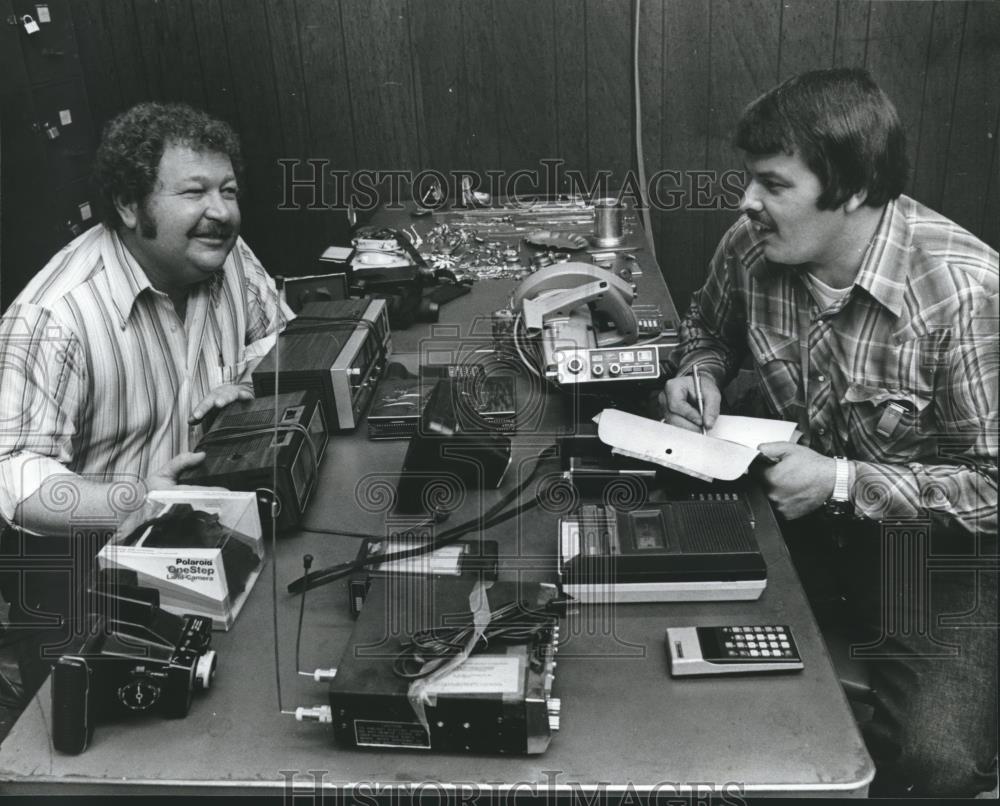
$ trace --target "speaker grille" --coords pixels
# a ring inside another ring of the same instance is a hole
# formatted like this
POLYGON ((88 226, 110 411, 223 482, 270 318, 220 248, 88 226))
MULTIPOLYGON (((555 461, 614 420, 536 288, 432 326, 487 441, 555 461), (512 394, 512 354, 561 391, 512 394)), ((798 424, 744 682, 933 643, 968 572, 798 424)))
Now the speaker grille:
POLYGON ((220 427, 231 427, 254 428, 272 424, 273 420, 273 412, 268 410, 257 410, 259 411, 242 412, 227 414, 223 414, 219 420, 220 427))
POLYGON ((721 502, 674 502, 670 507, 670 517, 673 522, 673 534, 678 535, 682 550, 686 552, 715 553, 720 552, 752 552, 758 550, 751 528, 745 503, 741 501, 721 502))

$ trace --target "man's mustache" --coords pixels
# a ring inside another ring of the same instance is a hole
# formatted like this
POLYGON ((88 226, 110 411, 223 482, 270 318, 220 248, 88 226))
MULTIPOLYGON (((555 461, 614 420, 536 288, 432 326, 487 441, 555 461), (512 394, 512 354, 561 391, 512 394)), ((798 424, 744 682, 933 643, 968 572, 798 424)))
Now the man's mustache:
POLYGON ((217 224, 197 227, 190 232, 191 237, 204 237, 226 239, 230 237, 234 234, 234 228, 228 225, 217 224))

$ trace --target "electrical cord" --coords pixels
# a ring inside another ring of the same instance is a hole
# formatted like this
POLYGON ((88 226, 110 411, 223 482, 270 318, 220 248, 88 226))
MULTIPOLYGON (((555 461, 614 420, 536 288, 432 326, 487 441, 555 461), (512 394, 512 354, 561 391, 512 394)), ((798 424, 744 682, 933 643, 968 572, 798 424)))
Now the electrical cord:
MULTIPOLYGON (((303 592, 300 603, 296 636, 295 657, 296 670, 299 674, 303 674, 301 667, 300 656, 301 640, 305 606, 305 590, 303 592)), ((303 556, 303 566, 304 572, 307 576, 313 561, 313 557, 310 553, 303 556)))
MULTIPOLYGON (((446 532, 424 545, 400 551, 370 555, 364 559, 342 564, 310 574, 306 574, 288 585, 288 593, 297 593, 332 582, 366 567, 413 557, 432 552, 450 544, 467 534, 477 529, 484 531, 532 508, 538 503, 534 499, 507 512, 499 513, 494 509, 487 513, 486 518, 474 520, 446 532)), ((499 505, 506 505, 511 498, 507 497, 499 505)))
MULTIPOLYGON (((385 534, 377 534, 345 530, 329 529, 312 526, 308 525, 299 525, 298 531, 314 534, 329 535, 362 539, 381 540, 385 538, 385 534)), ((418 523, 406 526, 407 529, 419 529, 433 525, 437 520, 432 517, 418 523)))
MULTIPOLYGON (((284 714, 280 667, 280 636, 278 624, 277 601, 277 559, 278 501, 277 497, 278 483, 278 473, 277 450, 272 452, 271 482, 272 486, 272 496, 270 502, 271 530, 271 567, 272 629, 274 652, 273 658, 278 712, 284 714)), ((280 392, 280 367, 282 332, 289 324, 284 321, 282 305, 280 301, 284 296, 284 276, 275 277, 276 290, 279 296, 279 303, 276 310, 276 318, 274 353, 273 426, 277 430, 279 415, 278 396, 280 392)))
POLYGON ((535 366, 528 358, 523 351, 520 343, 519 332, 519 326, 523 320, 523 314, 519 312, 516 317, 513 326, 513 343, 523 365, 535 376, 541 378, 543 377, 539 371, 535 366))
MULTIPOLYGON (((397 676, 407 679, 418 679, 428 676, 464 650, 472 637, 475 627, 471 620, 465 624, 421 630, 412 634, 393 662, 393 671, 397 676)), ((556 627, 559 615, 547 606, 543 608, 532 608, 525 601, 510 601, 491 612, 490 621, 478 639, 472 651, 488 646, 492 643, 527 643, 533 636, 556 627)), ((549 604, 557 608, 565 604, 565 600, 555 599, 549 604)))
POLYGON ((634 14, 633 57, 633 72, 635 108, 636 155, 639 178, 639 192, 642 205, 641 213, 648 247, 654 263, 656 263, 656 251, 652 231, 647 190, 643 143, 643 134, 641 104, 641 90, 639 74, 639 38, 641 11, 641 0, 635 0, 634 14))
POLYGON ((552 445, 539 452, 537 462, 523 482, 507 493, 482 516, 450 529, 423 545, 404 550, 370 555, 366 558, 343 563, 315 572, 307 573, 287 585, 288 593, 296 594, 337 580, 366 567, 408 558, 432 552, 453 542, 477 528, 482 531, 530 509, 537 503, 536 499, 504 512, 508 504, 517 498, 534 479, 541 464, 556 454, 558 446, 552 445))

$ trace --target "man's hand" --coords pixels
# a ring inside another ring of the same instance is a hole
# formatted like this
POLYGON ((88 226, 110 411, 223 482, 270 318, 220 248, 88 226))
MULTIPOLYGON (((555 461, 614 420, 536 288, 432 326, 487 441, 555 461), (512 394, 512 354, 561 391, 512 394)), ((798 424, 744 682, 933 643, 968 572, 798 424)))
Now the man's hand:
POLYGON ((188 422, 191 426, 198 423, 214 408, 222 408, 237 400, 254 400, 253 392, 245 386, 233 384, 219 385, 201 400, 193 410, 188 422))
POLYGON ((788 520, 797 519, 819 508, 832 495, 836 473, 836 461, 832 458, 824 456, 806 447, 788 442, 771 442, 759 445, 758 449, 771 464, 761 463, 760 473, 766 493, 778 511, 788 520))
POLYGON ((177 455, 160 468, 149 475, 145 480, 147 491, 170 489, 223 489, 221 488, 207 488, 194 485, 179 484, 178 477, 184 470, 199 465, 205 458, 206 454, 202 452, 186 452, 177 455))
POLYGON ((689 430, 700 431, 703 424, 706 429, 710 429, 715 423, 720 412, 721 394, 713 377, 703 371, 699 376, 704 408, 704 424, 699 413, 693 376, 689 374, 666 381, 665 394, 661 395, 661 402, 664 407, 664 422, 689 430))

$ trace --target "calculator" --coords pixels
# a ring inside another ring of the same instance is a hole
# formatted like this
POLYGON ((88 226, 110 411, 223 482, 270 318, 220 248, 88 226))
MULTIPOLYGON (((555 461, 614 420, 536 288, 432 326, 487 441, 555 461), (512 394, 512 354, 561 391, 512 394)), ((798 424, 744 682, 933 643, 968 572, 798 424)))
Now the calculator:
POLYGON ((802 670, 803 664, 790 629, 787 625, 729 625, 706 627, 674 627, 666 629, 666 642, 672 676, 682 676, 745 673, 794 671, 802 670))

